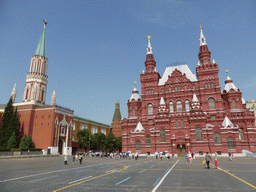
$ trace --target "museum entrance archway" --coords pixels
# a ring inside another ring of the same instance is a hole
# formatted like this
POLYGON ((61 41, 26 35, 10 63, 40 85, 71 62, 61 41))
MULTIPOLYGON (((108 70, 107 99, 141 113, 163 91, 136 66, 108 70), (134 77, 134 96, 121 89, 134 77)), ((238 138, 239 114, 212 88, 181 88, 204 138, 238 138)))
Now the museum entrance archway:
POLYGON ((58 145, 58 150, 60 154, 61 156, 63 152, 63 141, 64 140, 60 139, 58 145))
POLYGON ((179 143, 177 146, 177 152, 178 156, 185 156, 186 152, 186 148, 184 144, 180 145, 179 143))

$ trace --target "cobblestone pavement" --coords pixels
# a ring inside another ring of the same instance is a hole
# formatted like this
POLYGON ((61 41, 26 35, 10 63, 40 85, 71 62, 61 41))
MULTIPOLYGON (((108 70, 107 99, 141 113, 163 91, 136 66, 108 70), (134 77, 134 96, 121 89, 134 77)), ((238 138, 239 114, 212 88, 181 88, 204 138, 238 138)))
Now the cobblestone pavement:
POLYGON ((38 191, 42 192, 47 191, 80 191, 146 191, 144 192, 153 191, 219 191, 256 191, 256 159, 252 158, 237 158, 233 161, 229 161, 228 158, 219 158, 219 168, 215 169, 212 163, 210 169, 206 169, 202 164, 203 158, 199 158, 192 161, 192 164, 185 164, 185 158, 179 158, 168 160, 164 157, 163 161, 152 157, 148 158, 140 158, 137 160, 125 158, 117 159, 94 157, 84 157, 81 166, 77 161, 73 166, 72 161, 72 157, 68 157, 68 165, 64 165, 62 156, 57 157, 43 158, 0 159, 0 192, 10 191, 14 192, 31 191, 38 191))

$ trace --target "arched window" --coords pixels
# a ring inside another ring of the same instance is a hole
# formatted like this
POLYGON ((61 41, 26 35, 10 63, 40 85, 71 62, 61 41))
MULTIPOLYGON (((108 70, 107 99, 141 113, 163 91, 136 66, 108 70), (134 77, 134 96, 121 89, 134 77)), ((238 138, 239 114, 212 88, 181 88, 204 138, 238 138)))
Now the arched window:
POLYGON ((186 100, 185 103, 186 111, 187 111, 191 110, 189 108, 189 100, 186 100))
POLYGON ((133 116, 135 116, 135 109, 133 107, 133 116))
POLYGON ((235 100, 232 100, 233 108, 234 109, 236 109, 236 104, 235 100))
POLYGON ((187 85, 184 86, 185 92, 187 89, 187 85))
POLYGON ((177 88, 179 87, 175 86, 176 91, 179 89, 177 88))
POLYGON ((242 142, 244 139, 243 129, 239 129, 239 137, 242 142))
POLYGON ((211 98, 208 100, 209 104, 209 108, 210 110, 214 110, 215 108, 215 103, 213 98, 211 98))
POLYGON ((234 140, 232 138, 228 138, 227 141, 228 145, 228 149, 235 149, 235 147, 234 140))
POLYGON ((166 142, 165 130, 163 129, 161 130, 160 131, 160 142, 166 142))
POLYGON ((150 136, 146 136, 146 146, 151 146, 151 141, 150 136))
POLYGON ((173 102, 171 100, 170 105, 170 112, 173 112, 173 102))
POLYGON ((207 82, 205 85, 207 89, 207 82))
POLYGON ((180 86, 179 84, 178 89, 180 92, 180 86))
POLYGON ((164 94, 164 88, 162 88, 162 94, 164 94))
POLYGON ((209 82, 208 84, 208 88, 211 88, 211 86, 209 82))
POLYGON ((193 90, 195 90, 195 85, 193 83, 193 90))
POLYGON ((148 104, 148 114, 151 115, 153 114, 153 105, 152 104, 148 104))
POLYGON ((181 120, 181 128, 184 128, 184 120, 181 120))
POLYGON ((25 100, 29 99, 28 98, 29 89, 27 89, 26 94, 25 100))
POLYGON ((169 90, 171 93, 171 87, 170 85, 169 90))
POLYGON ((44 101, 44 98, 43 100, 44 96, 44 90, 42 90, 41 95, 41 101, 44 101))
POLYGON ((141 150, 141 144, 139 140, 137 141, 136 142, 136 150, 141 150))
POLYGON ((202 141, 202 129, 200 128, 196 128, 196 137, 197 141, 202 141))
POLYGON ((221 144, 221 142, 220 135, 217 133, 215 133, 214 136, 214 140, 215 144, 221 144))
POLYGON ((82 123, 80 126, 80 130, 83 130, 84 129, 84 125, 82 123))
POLYGON ((212 88, 214 88, 214 83, 212 81, 212 88))
POLYGON ((177 101, 177 112, 182 112, 182 102, 181 101, 177 101))

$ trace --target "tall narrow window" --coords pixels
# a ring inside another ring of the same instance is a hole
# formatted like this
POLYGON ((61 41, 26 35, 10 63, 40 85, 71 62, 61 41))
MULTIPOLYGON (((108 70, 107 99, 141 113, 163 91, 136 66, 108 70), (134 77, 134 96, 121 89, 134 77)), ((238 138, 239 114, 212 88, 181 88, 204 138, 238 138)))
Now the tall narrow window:
POLYGON ((141 150, 141 145, 140 141, 136 141, 136 150, 141 150))
POLYGON ((178 87, 176 85, 175 88, 176 92, 178 89, 178 87))
POLYGON ((214 88, 214 83, 212 81, 212 88, 214 88))
POLYGON ((206 89, 207 87, 207 82, 205 85, 206 89))
POLYGON ((180 86, 179 84, 178 89, 180 92, 180 86))
POLYGON ((185 92, 187 89, 187 85, 184 86, 185 92))
POLYGON ((151 141, 150 136, 146 136, 146 146, 151 146, 151 141))
POLYGON ((170 112, 173 112, 173 102, 170 102, 170 112))
POLYGON ((200 128, 196 128, 196 137, 197 141, 202 141, 202 129, 200 128))
POLYGON ((164 88, 162 88, 162 94, 164 94, 164 88))
POLYGON ((242 142, 244 139, 243 129, 239 129, 239 137, 242 142))
POLYGON ((177 112, 182 112, 182 102, 181 101, 177 101, 177 112))
POLYGON ((160 142, 166 142, 165 130, 163 129, 161 130, 160 131, 160 142))
POLYGON ((42 90, 41 95, 41 101, 43 101, 44 95, 44 90, 42 90))
POLYGON ((176 119, 175 123, 175 127, 178 128, 178 121, 176 119))
POLYGON ((233 108, 234 109, 236 109, 236 104, 235 100, 232 100, 233 108))
POLYGON ((185 121, 181 120, 181 128, 184 128, 184 122, 185 121))
POLYGON ((208 88, 211 88, 211 86, 209 82, 208 84, 208 88))
POLYGON ((153 105, 152 104, 148 104, 148 114, 151 115, 153 114, 153 105))
POLYGON ((232 138, 228 138, 227 141, 228 145, 228 149, 235 149, 235 147, 234 140, 232 138))
POLYGON ((171 85, 169 88, 169 92, 171 92, 171 85))
POLYGON ((195 90, 195 85, 193 83, 193 90, 195 90))
POLYGON ((28 95, 29 89, 26 90, 26 95, 25 100, 29 99, 28 98, 28 95))
POLYGON ((189 100, 186 100, 185 103, 186 111, 187 111, 191 110, 189 108, 189 100))
POLYGON ((217 133, 215 133, 214 136, 214 140, 215 144, 221 144, 221 142, 220 135, 217 133))
POLYGON ((208 100, 209 104, 209 108, 210 110, 214 110, 215 108, 215 103, 213 98, 211 98, 208 100))
POLYGON ((133 107, 133 118, 135 115, 135 109, 133 107))

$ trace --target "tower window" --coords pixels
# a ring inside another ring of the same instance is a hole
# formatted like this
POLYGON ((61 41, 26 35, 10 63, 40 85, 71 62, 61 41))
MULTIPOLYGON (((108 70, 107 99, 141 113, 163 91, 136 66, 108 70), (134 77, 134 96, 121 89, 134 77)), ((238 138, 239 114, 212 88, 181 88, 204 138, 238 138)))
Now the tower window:
POLYGON ((148 104, 148 115, 152 115, 153 113, 153 105, 152 104, 148 104))
POLYGON ((178 128, 178 121, 176 119, 175 123, 175 127, 178 128))
POLYGON ((212 83, 212 88, 214 88, 214 83, 212 83))
POLYGON ((235 100, 232 100, 233 108, 234 109, 236 109, 236 104, 235 100))
POLYGON ((186 100, 185 103, 186 111, 189 111, 189 100, 186 100))
POLYGON ((207 82, 205 85, 206 89, 207 87, 207 82))
POLYGON ((162 88, 162 94, 164 94, 164 88, 162 88))
POLYGON ((170 112, 173 112, 173 102, 170 102, 170 112))
POLYGON ((182 112, 182 102, 181 101, 177 101, 177 112, 182 112))
POLYGON ((171 87, 170 85, 169 90, 171 93, 171 87))
POLYGON ((185 121, 181 120, 181 128, 184 128, 184 122, 185 121))
POLYGON ((135 116, 135 109, 133 107, 133 116, 135 116))
POLYGON ((195 90, 195 85, 193 83, 193 90, 195 90))
POLYGON ((187 85, 184 86, 185 92, 187 89, 187 85))
POLYGON ((208 100, 209 104, 209 108, 210 110, 214 110, 215 108, 215 103, 213 98, 211 98, 208 100))
POLYGON ((200 128, 196 128, 196 137, 197 141, 202 141, 202 129, 200 128))

